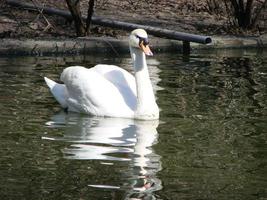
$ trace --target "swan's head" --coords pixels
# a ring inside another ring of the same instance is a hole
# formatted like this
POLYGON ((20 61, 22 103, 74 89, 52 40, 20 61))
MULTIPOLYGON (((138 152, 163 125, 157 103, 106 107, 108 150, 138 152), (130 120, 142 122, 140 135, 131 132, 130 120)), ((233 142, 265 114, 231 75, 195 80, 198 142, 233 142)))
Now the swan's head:
POLYGON ((145 30, 141 29, 136 29, 132 31, 129 38, 129 43, 131 47, 140 49, 141 50, 147 55, 152 56, 153 54, 150 49, 148 44, 149 44, 148 40, 148 36, 145 30))

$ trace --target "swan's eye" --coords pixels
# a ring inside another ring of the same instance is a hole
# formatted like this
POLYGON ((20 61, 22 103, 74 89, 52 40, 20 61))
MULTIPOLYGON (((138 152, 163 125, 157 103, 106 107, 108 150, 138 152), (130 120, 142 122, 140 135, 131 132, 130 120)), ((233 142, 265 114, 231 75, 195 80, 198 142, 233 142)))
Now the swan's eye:
POLYGON ((139 45, 142 44, 145 46, 149 44, 148 39, 146 38, 141 37, 137 36, 139 39, 139 45))

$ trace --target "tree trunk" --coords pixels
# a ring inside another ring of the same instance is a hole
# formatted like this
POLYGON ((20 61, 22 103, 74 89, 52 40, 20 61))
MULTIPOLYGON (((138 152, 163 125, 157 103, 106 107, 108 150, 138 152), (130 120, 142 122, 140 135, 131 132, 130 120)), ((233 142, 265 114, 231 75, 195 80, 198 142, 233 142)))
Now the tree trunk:
POLYGON ((246 7, 244 10, 244 23, 243 28, 247 28, 246 29, 250 27, 251 25, 252 10, 253 0, 247 0, 246 7))
MULTIPOLYGON (((113 19, 107 19, 99 17, 93 16, 91 22, 94 24, 109 27, 132 31, 133 30, 139 28, 145 29, 148 33, 158 37, 177 40, 183 41, 194 42, 198 43, 207 44, 212 42, 212 41, 211 37, 192 34, 165 29, 149 26, 125 22, 112 20, 113 19)), ((70 13, 66 11, 63 11, 58 9, 45 7, 40 7, 43 9, 43 13, 61 16, 67 19, 72 19, 72 17, 70 13)), ((10 5, 26 9, 30 9, 31 10, 39 8, 39 7, 28 3, 24 3, 17 0, 7 0, 7 3, 10 5)), ((85 20, 87 19, 83 18, 81 19, 85 20)))
POLYGON ((237 20, 238 26, 245 29, 249 28, 251 24, 251 18, 252 14, 251 12, 252 10, 253 0, 247 0, 245 5, 244 0, 231 0, 231 3, 234 9, 234 15, 237 20))
POLYGON ((89 31, 91 23, 92 18, 94 11, 94 1, 96 0, 89 0, 88 5, 88 12, 86 22, 86 35, 90 34, 89 33, 89 31))
POLYGON ((81 36, 85 36, 86 31, 84 26, 82 20, 81 14, 79 6, 79 0, 66 0, 66 2, 71 13, 73 18, 76 30, 76 33, 78 37, 81 36))

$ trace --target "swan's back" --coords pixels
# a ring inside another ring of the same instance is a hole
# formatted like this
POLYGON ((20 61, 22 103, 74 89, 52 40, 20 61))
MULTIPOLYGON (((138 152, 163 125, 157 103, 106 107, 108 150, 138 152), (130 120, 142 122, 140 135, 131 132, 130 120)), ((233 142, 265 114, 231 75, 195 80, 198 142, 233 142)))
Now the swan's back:
POLYGON ((135 80, 134 76, 125 70, 121 68, 114 65, 111 65, 99 64, 89 70, 93 70, 104 76, 104 77, 115 85, 121 87, 130 87, 131 90, 135 96, 136 98, 136 89, 135 80))
POLYGON ((78 66, 69 67, 65 69, 61 75, 61 80, 65 83, 69 96, 67 102, 70 110, 99 116, 123 117, 127 117, 131 118, 134 114, 134 111, 136 107, 136 100, 135 81, 133 76, 126 71, 122 69, 115 66, 103 65, 98 65, 90 69, 78 66))

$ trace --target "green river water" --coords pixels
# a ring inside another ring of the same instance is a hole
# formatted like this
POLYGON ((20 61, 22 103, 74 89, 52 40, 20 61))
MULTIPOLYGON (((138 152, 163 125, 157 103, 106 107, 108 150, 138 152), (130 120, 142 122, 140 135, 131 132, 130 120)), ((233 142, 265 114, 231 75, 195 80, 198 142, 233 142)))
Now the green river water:
POLYGON ((72 65, 81 65, 91 67, 99 63, 116 64, 132 72, 131 61, 127 54, 120 58, 115 55, 60 56, 42 57, 0 57, 0 199, 34 199, 78 199, 197 199, 252 199, 267 200, 267 51, 243 50, 222 50, 220 51, 200 51, 189 56, 178 54, 157 54, 147 60, 158 103, 161 110, 159 122, 147 122, 122 119, 100 118, 62 111, 44 83, 43 75, 58 81, 63 68, 72 65))

